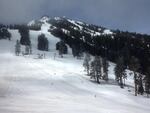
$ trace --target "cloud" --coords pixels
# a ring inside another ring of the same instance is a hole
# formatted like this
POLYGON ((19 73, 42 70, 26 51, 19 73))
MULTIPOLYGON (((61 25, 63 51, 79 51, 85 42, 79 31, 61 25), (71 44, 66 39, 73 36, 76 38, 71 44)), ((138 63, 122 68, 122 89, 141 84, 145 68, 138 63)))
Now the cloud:
POLYGON ((149 15, 150 5, 150 0, 0 0, 0 22, 7 23, 18 23, 27 22, 33 19, 35 19, 39 18, 44 15, 49 15, 50 17, 59 16, 64 16, 75 19, 81 20, 86 22, 100 25, 115 29, 119 28, 123 30, 125 30, 150 33, 150 28, 148 24, 150 19, 150 13, 149 15))
POLYGON ((1 22, 16 23, 24 22, 28 20, 37 16, 38 16, 38 11, 39 13, 41 9, 44 5, 43 2, 44 4, 44 0, 0 0, 0 13, 1 15, 0 20, 1 22))

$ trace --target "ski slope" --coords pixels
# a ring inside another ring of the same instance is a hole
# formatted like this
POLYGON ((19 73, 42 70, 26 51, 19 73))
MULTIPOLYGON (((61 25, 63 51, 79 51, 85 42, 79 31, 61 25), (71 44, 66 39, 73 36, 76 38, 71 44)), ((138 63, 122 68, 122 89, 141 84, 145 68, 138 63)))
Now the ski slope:
POLYGON ((85 74, 82 64, 83 61, 73 58, 70 50, 69 54, 64 56, 64 58, 60 58, 57 54, 54 61, 54 53, 58 53, 55 50, 55 44, 60 40, 48 33, 45 27, 48 25, 44 24, 41 31, 30 31, 30 35, 33 48, 33 55, 29 56, 20 56, 18 57, 14 55, 14 47, 16 40, 20 38, 20 36, 17 30, 11 30, 12 37, 12 41, 0 40, 0 113, 150 113, 150 100, 145 97, 141 96, 135 97, 134 95, 133 88, 129 86, 128 88, 122 89, 117 85, 113 79, 114 78, 113 69, 113 65, 110 66, 109 71, 109 75, 112 79, 106 84, 103 80, 100 85, 96 84, 89 79, 85 74), (37 36, 42 33, 46 34, 50 43, 50 48, 49 52, 42 52, 37 50, 37 36), (37 53, 46 53, 46 59, 37 59, 37 53), (129 89, 132 92, 128 92, 129 89))

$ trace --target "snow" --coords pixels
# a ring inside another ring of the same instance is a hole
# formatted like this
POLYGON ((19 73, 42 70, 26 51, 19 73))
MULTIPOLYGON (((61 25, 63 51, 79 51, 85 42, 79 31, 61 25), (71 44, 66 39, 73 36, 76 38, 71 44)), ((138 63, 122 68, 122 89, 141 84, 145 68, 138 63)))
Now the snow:
POLYGON ((84 23, 80 21, 77 21, 78 24, 83 25, 84 25, 84 23))
POLYGON ((103 34, 112 35, 114 33, 107 29, 105 30, 104 30, 103 34))
POLYGON ((35 20, 33 20, 29 22, 28 25, 29 26, 31 26, 35 24, 35 20))
MULTIPOLYGON (((29 56, 18 56, 18 57, 14 55, 14 47, 16 40, 20 38, 20 36, 17 30, 10 30, 12 37, 12 41, 4 40, 0 40, 0 113, 149 113, 150 109, 150 99, 143 96, 134 97, 133 87, 129 86, 122 90, 116 83, 114 79, 114 74, 113 70, 115 65, 116 64, 110 63, 109 72, 110 79, 108 83, 101 81, 101 84, 99 85, 91 81, 87 75, 86 77, 82 64, 83 60, 78 60, 74 58, 71 54, 63 56, 65 58, 59 58, 58 54, 55 50, 55 43, 60 40, 52 35, 47 31, 49 28, 51 26, 45 23, 42 27, 41 31, 30 31, 30 35, 33 48, 33 55, 29 56), (43 32, 48 38, 50 42, 50 52, 45 52, 39 51, 35 48, 37 48, 37 36, 43 32), (46 59, 35 59, 37 53, 46 53, 46 59), (55 51, 57 54, 54 61, 54 55, 55 51), (128 92, 129 89, 132 92, 128 92)), ((132 77, 127 83, 133 84, 132 77)))
MULTIPOLYGON (((92 35, 90 36, 100 36, 102 34, 99 32, 97 32, 93 30, 88 29, 90 34, 92 35)), ((88 33, 88 32, 87 31, 87 33, 88 33)))
POLYGON ((68 19, 68 21, 78 27, 79 27, 80 31, 81 30, 84 28, 78 24, 73 20, 68 19))
MULTIPOLYGON (((92 31, 94 30, 88 29, 86 30, 89 30, 84 32, 90 33, 92 36, 96 36, 107 35, 111 35, 114 33, 109 30, 110 29, 105 29, 103 32, 103 33, 92 31)), ((79 27, 80 31, 81 30, 83 29, 82 25, 85 24, 79 21, 76 21, 68 19, 67 18, 68 21, 78 27, 79 27)), ((101 31, 101 28, 97 29, 100 31, 101 31)), ((77 28, 73 28, 76 30, 77 30, 77 28)), ((87 23, 87 25, 88 25, 88 24, 87 23)))
POLYGON ((61 18, 59 17, 54 17, 55 20, 61 20, 61 18))
POLYGON ((71 32, 67 30, 62 28, 62 31, 66 34, 70 33, 71 32))
POLYGON ((49 21, 51 19, 47 16, 43 16, 40 20, 40 22, 41 22, 45 23, 49 21))
POLYGON ((98 31, 101 31, 101 28, 98 28, 98 31))
MULTIPOLYGON (((102 34, 101 32, 101 28, 98 28, 98 31, 100 32, 97 32, 93 30, 87 28, 87 30, 85 30, 85 32, 91 34, 93 36, 109 35, 110 35, 114 34, 113 33, 111 30, 107 29, 104 30, 102 34)), ((75 21, 70 19, 67 19, 67 21, 75 25, 77 27, 71 27, 75 30, 82 30, 83 29, 83 25, 85 25, 89 26, 89 25, 79 21, 75 21)), ((47 16, 43 16, 42 18, 38 20, 38 22, 42 22, 42 24, 43 28, 47 30, 48 29, 50 28, 47 28, 51 26, 51 25, 48 21, 51 19, 47 16)), ((28 25, 31 26, 35 24, 35 20, 33 20, 29 22, 28 25)), ((57 21, 62 20, 62 18, 60 17, 55 17, 53 18, 57 21)), ((68 32, 64 29, 61 29, 65 32, 68 32)), ((66 17, 62 17, 65 19, 66 19, 66 17)))

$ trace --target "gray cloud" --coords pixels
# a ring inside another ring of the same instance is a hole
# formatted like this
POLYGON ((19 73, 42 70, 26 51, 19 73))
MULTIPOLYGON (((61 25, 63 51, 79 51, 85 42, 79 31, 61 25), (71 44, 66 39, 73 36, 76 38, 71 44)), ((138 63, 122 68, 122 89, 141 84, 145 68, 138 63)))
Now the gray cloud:
POLYGON ((150 16, 149 10, 150 12, 150 0, 0 0, 0 22, 5 23, 24 23, 30 21, 30 20, 39 18, 44 15, 49 15, 50 17, 59 16, 64 16, 75 19, 80 20, 82 20, 89 23, 96 24, 115 29, 120 28, 118 29, 133 31, 144 33, 149 33, 150 35, 150 28, 149 24, 150 16))

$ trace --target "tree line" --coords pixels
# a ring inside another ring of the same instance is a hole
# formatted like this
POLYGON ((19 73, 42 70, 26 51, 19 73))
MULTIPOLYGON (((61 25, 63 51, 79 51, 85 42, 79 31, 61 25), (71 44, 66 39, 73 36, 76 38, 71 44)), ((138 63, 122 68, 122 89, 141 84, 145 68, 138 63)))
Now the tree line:
POLYGON ((2 24, 0 24, 0 39, 6 39, 11 40, 11 34, 8 30, 6 26, 2 24))
MULTIPOLYGON (((86 71, 88 76, 90 76, 90 78, 95 80, 96 83, 100 84, 100 81, 103 80, 108 81, 109 79, 108 71, 109 65, 108 59, 104 57, 105 58, 103 58, 99 56, 94 56, 93 60, 92 58, 91 60, 90 54, 86 53, 84 59, 83 65, 86 71)), ((149 96, 150 92, 150 80, 148 77, 147 79, 147 75, 144 75, 139 72, 137 71, 139 71, 141 67, 139 61, 136 57, 132 57, 130 60, 130 64, 129 66, 132 71, 130 73, 133 78, 134 82, 134 88, 135 96, 139 95, 137 94, 143 95, 144 93, 144 91, 147 95, 147 97, 149 96)), ((115 68, 114 67, 115 79, 116 81, 121 88, 124 88, 126 85, 126 83, 125 83, 128 76, 127 75, 127 70, 124 64, 125 60, 123 56, 121 56, 117 59, 116 63, 117 61, 115 68)), ((149 76, 150 73, 150 69, 148 73, 147 73, 149 76)))

